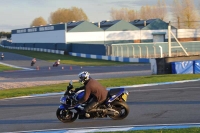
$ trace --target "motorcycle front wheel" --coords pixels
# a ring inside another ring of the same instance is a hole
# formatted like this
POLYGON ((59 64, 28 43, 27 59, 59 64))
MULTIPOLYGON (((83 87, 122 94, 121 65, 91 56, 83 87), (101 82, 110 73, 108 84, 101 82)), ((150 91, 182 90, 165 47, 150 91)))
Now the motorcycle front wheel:
POLYGON ((72 122, 76 120, 78 115, 77 113, 74 113, 69 110, 65 110, 58 108, 56 112, 56 115, 59 120, 64 123, 67 123, 72 122))
POLYGON ((113 109, 114 109, 119 112, 119 115, 108 115, 111 119, 116 120, 121 120, 127 117, 129 113, 129 107, 128 106, 125 102, 115 101, 112 103, 111 102, 112 108, 113 109))

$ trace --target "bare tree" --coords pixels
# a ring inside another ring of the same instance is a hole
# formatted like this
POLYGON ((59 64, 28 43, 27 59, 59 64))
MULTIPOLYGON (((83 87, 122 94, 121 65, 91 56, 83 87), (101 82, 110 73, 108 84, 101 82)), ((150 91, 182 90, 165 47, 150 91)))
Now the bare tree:
POLYGON ((200 25, 196 22, 194 21, 198 21, 200 17, 199 16, 199 12, 197 12, 197 11, 194 4, 193 0, 174 0, 172 7, 172 12, 173 16, 178 24, 178 28, 195 28, 199 26, 200 25))
POLYGON ((32 22, 30 26, 30 27, 35 26, 47 25, 47 22, 45 21, 43 17, 37 17, 39 18, 35 18, 32 22))
POLYGON ((127 17, 128 12, 127 8, 122 8, 118 10, 119 9, 112 8, 110 14, 111 12, 111 19, 115 20, 119 20, 122 19, 127 21, 127 19, 128 15, 127 17))
POLYGON ((139 19, 139 16, 137 11, 133 10, 128 10, 128 21, 132 21, 136 19, 139 19))
POLYGON ((158 0, 157 5, 151 5, 153 6, 145 5, 147 6, 142 6, 140 10, 140 18, 145 20, 149 19, 153 19, 158 18, 162 20, 164 20, 167 15, 167 7, 165 3, 165 0, 162 0, 160 3, 160 0, 158 0))
POLYGON ((61 23, 61 22, 65 23, 66 22, 75 21, 88 20, 88 17, 87 16, 81 8, 73 7, 69 9, 64 8, 60 8, 54 12, 51 13, 49 18, 49 22, 52 24, 61 23))
POLYGON ((146 6, 142 6, 140 10, 140 18, 145 20, 149 19, 147 17, 146 6))
POLYGON ((175 20, 177 23, 177 27, 180 28, 181 26, 180 22, 182 18, 182 9, 183 11, 181 4, 179 0, 174 0, 172 6, 172 15, 175 20))
POLYGON ((110 12, 111 19, 114 20, 119 20, 132 21, 133 20, 138 19, 138 12, 137 11, 126 8, 117 9, 113 8, 112 8, 110 12))
POLYGON ((158 18, 162 20, 164 20, 167 15, 167 7, 165 1, 166 0, 162 0, 160 3, 160 0, 158 0, 157 5, 157 12, 156 10, 157 18, 158 18))
POLYGON ((182 9, 183 19, 185 23, 188 28, 193 28, 197 27, 197 24, 193 21, 198 21, 199 17, 199 15, 197 11, 195 6, 194 5, 194 1, 192 0, 183 0, 182 3, 183 11, 182 9))
POLYGON ((140 10, 140 18, 144 20, 153 19, 153 18, 157 18, 157 7, 156 6, 152 6, 146 5, 147 6, 142 6, 140 10))

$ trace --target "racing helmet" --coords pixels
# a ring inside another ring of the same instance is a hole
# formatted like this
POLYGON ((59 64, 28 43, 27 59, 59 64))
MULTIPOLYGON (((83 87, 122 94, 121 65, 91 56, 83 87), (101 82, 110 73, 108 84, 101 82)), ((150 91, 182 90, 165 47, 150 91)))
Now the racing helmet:
POLYGON ((60 62, 60 59, 58 59, 58 62, 60 62))
POLYGON ((83 84, 90 79, 90 74, 86 71, 84 71, 78 74, 79 80, 80 83, 83 84))

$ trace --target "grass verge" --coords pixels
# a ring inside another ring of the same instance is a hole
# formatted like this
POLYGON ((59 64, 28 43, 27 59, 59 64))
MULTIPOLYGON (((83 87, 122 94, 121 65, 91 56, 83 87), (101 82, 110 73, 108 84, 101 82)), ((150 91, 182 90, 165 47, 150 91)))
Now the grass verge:
POLYGON ((0 72, 5 71, 10 71, 17 70, 21 70, 19 68, 15 68, 3 65, 0 64, 0 72))
POLYGON ((33 51, 17 50, 8 49, 0 47, 0 52, 9 52, 23 55, 36 58, 38 59, 45 60, 50 62, 54 62, 58 59, 59 59, 61 60, 61 64, 73 65, 86 66, 108 66, 115 65, 132 64, 140 64, 138 63, 129 63, 112 61, 104 60, 93 59, 77 57, 68 55, 63 55, 48 53, 33 51))
MULTIPOLYGON (((152 83, 167 82, 174 81, 187 80, 200 78, 200 74, 184 74, 176 75, 170 74, 168 75, 162 75, 144 76, 131 77, 123 78, 114 78, 110 79, 98 80, 106 87, 127 86, 129 85, 144 84, 152 83)), ((14 97, 21 96, 25 96, 35 94, 42 94, 47 93, 60 92, 65 91, 66 87, 69 84, 67 83, 61 83, 63 84, 58 84, 41 86, 37 86, 25 88, 21 88, 5 90, 0 90, 0 99, 14 97)), ((80 85, 80 83, 76 82, 74 82, 74 88, 79 87, 80 85)))

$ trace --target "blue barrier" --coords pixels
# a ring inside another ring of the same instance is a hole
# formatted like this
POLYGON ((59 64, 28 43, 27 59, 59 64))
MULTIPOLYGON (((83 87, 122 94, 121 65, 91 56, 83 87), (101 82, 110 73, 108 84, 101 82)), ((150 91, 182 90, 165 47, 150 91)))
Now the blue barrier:
POLYGON ((192 74, 193 72, 193 61, 184 61, 180 62, 173 62, 171 63, 172 67, 172 74, 192 74))
POLYGON ((144 58, 135 58, 121 57, 111 56, 97 55, 93 55, 85 54, 77 53, 69 52, 69 55, 74 56, 88 58, 96 59, 109 60, 113 61, 126 62, 130 62, 145 63, 150 63, 150 60, 152 59, 144 58))
POLYGON ((194 63, 194 74, 200 74, 200 60, 195 60, 194 63))
POLYGON ((171 63, 172 69, 172 74, 200 74, 200 60, 196 60, 192 61, 188 61, 174 62, 171 63))

